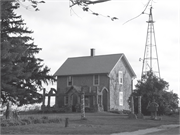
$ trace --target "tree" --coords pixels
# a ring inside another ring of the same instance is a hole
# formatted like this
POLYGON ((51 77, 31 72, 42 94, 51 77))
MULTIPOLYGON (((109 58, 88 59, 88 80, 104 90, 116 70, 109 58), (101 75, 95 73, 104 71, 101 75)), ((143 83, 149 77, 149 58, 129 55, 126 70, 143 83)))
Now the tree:
POLYGON ((1 1, 1 22, 0 20, 1 26, 1 100, 4 104, 9 101, 19 106, 26 104, 39 103, 42 101, 42 94, 38 93, 43 89, 43 83, 49 84, 49 81, 54 82, 55 78, 51 75, 48 74, 50 69, 42 64, 43 60, 39 58, 36 58, 35 54, 40 53, 38 52, 42 49, 37 47, 33 42, 33 38, 29 37, 29 34, 33 33, 33 31, 28 30, 22 18, 14 13, 15 9, 19 8, 19 4, 17 4, 15 0, 10 0, 6 1, 1 1))
MULTIPOLYGON (((160 114, 164 114, 166 112, 167 108, 176 109, 177 109, 178 105, 178 95, 172 92, 173 91, 169 92, 167 91, 169 86, 168 82, 164 81, 163 79, 159 78, 151 71, 150 71, 146 73, 148 74, 143 75, 141 80, 138 80, 138 83, 134 86, 136 87, 132 94, 130 95, 135 98, 134 105, 136 114, 137 112, 137 108, 138 108, 137 104, 138 104, 137 98, 138 96, 142 96, 142 101, 141 99, 142 105, 142 113, 145 114, 149 114, 148 110, 147 112, 147 107, 150 101, 152 101, 152 99, 156 99, 155 100, 159 105, 159 112, 160 114)), ((128 101, 131 106, 130 102, 131 96, 128 101)))

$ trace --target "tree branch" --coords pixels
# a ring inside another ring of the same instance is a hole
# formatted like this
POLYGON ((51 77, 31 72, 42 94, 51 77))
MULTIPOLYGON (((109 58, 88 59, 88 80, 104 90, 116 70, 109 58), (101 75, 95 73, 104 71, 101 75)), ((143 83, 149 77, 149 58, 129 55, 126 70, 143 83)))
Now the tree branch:
POLYGON ((96 1, 88 0, 70 0, 71 3, 73 3, 69 6, 72 7, 75 5, 87 4, 85 5, 87 5, 100 3, 109 1, 111 0, 94 0, 96 1))
POLYGON ((111 1, 109 0, 97 0, 95 1, 85 0, 84 4, 85 3, 89 5, 90 4, 95 4, 104 2, 111 1))

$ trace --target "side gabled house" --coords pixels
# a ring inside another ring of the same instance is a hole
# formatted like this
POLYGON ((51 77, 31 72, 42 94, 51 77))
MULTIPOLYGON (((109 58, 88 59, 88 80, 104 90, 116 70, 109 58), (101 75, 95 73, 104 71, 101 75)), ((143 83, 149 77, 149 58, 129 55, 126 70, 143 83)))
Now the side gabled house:
POLYGON ((129 97, 132 92, 133 86, 133 80, 136 76, 134 72, 127 59, 123 53, 118 54, 104 55, 95 56, 95 50, 91 48, 91 56, 80 57, 68 58, 56 72, 54 75, 57 76, 57 87, 56 106, 60 108, 64 106, 69 106, 71 112, 78 110, 81 101, 80 96, 82 91, 86 92, 85 93, 85 106, 86 110, 93 111, 109 111, 115 109, 121 110, 126 109, 124 110, 129 110, 129 106, 127 101, 129 97))

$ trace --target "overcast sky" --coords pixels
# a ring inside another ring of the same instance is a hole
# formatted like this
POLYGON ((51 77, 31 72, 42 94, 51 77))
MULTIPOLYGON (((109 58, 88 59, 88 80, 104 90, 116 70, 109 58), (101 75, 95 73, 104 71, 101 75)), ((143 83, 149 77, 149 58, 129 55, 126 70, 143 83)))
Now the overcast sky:
MULTIPOLYGON (((124 22, 138 15, 143 11, 148 0, 113 0, 103 3, 89 6, 91 10, 100 14, 105 15, 103 16, 96 16, 84 11, 79 7, 75 5, 71 10, 69 7, 69 0, 44 0, 47 2, 39 5, 40 11, 36 12, 32 10, 28 10, 22 7, 16 12, 21 15, 29 29, 35 32, 31 35, 34 39, 34 42, 43 50, 36 56, 43 59, 44 59, 44 64, 51 68, 51 74, 54 74, 68 57, 89 56, 90 54, 90 48, 94 48, 96 55, 102 55, 120 53, 124 53, 136 74, 137 78, 135 79, 134 84, 140 79, 142 67, 142 60, 140 63, 139 58, 143 58, 146 38, 148 15, 145 14, 123 25, 124 22), (108 16, 120 18, 112 22, 110 18, 104 16, 108 16)), ((153 15, 156 39, 156 44, 158 52, 160 70, 161 76, 165 81, 169 82, 169 89, 180 95, 179 86, 180 82, 179 78, 180 60, 180 49, 179 40, 180 36, 179 32, 180 26, 180 0, 154 0, 153 5, 153 15)), ((53 86, 48 86, 47 89, 51 87, 57 88, 55 83, 53 86)), ((149 6, 145 12, 149 14, 149 6)))

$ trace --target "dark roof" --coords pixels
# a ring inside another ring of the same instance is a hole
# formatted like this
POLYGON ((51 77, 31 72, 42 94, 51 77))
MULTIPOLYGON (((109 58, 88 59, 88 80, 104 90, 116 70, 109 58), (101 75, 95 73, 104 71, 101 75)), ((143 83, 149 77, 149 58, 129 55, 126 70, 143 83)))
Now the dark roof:
MULTIPOLYGON (((54 75, 55 76, 59 76, 76 75, 82 75, 93 74, 110 73, 113 68, 120 59, 120 58, 125 55, 121 53, 122 54, 119 54, 103 55, 80 57, 68 58, 63 64, 56 72, 54 75)), ((130 67, 133 73, 133 76, 135 76, 134 72, 131 67, 130 67)), ((125 59, 125 60, 128 64, 128 66, 130 66, 126 58, 125 59)))

